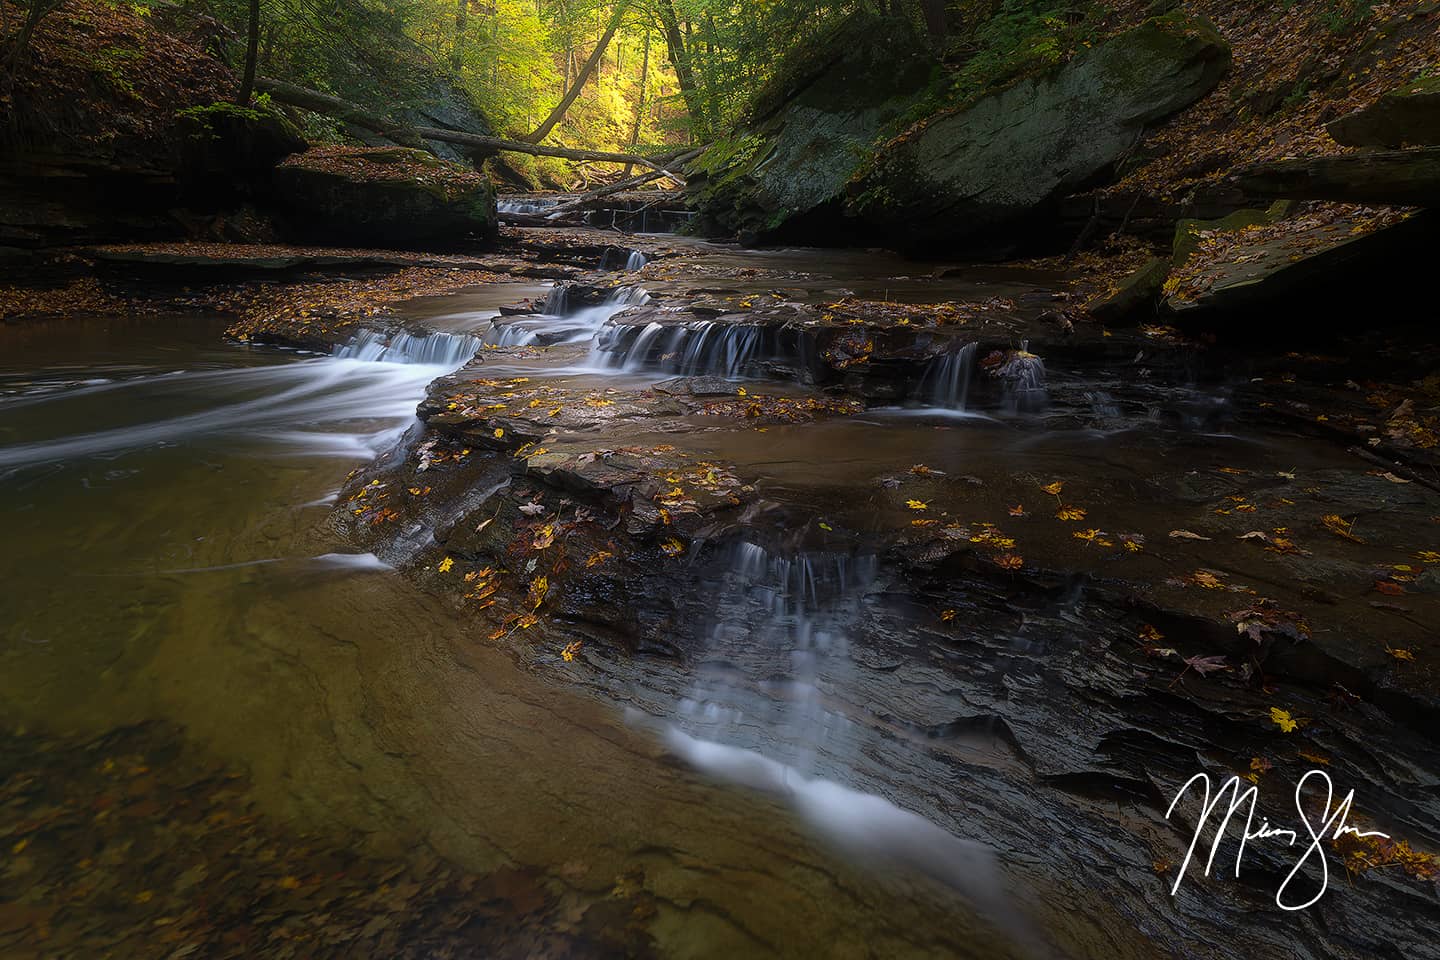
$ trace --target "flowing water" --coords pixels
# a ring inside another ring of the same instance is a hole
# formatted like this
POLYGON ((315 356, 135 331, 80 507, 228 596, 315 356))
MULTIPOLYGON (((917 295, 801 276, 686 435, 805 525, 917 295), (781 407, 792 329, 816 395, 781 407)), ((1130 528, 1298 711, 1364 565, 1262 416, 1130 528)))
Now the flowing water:
MULTIPOLYGON (((710 743, 721 733, 681 716, 661 740, 474 643, 468 626, 368 556, 346 553, 323 523, 347 470, 386 451, 414 424, 413 411, 427 383, 463 362, 480 344, 471 334, 363 334, 327 358, 222 343, 218 318, 184 317, 63 321, 0 331, 0 491, 7 544, 0 674, 0 724, 15 744, 69 743, 140 725, 164 724, 183 754, 213 758, 242 773, 250 799, 274 830, 348 837, 370 856, 407 861, 422 852, 481 875, 518 866, 535 872, 579 916, 601 917, 625 876, 644 875, 649 938, 665 956, 817 955, 839 942, 891 956, 1004 956, 1011 935, 975 918, 967 902, 999 894, 964 865, 986 858, 958 840, 952 857, 932 845, 944 832, 900 809, 827 780, 800 738, 820 716, 808 690, 789 690, 797 753, 781 763, 710 743), (931 848, 927 871, 869 867, 835 852, 834 839, 866 844, 879 824, 901 845, 931 848), (781 793, 738 791, 661 761, 668 752, 720 770, 751 755, 781 793)), ((770 595, 764 640, 767 656, 799 658, 798 678, 822 672, 843 636, 843 611, 815 612, 823 595, 864 571, 741 559, 730 607, 757 590, 770 595)), ((44 907, 56 894, 36 877, 5 873, 5 894, 44 907)), ((150 922, 138 898, 94 931, 94 948, 117 923, 150 922)), ((80 934, 51 912, 43 937, 80 934)), ((303 877, 315 871, 298 848, 284 869, 303 877)), ((697 710, 724 701, 721 691, 696 688, 697 710)), ((158 956, 144 940, 120 948, 115 955, 158 956)), ((63 805, 76 802, 62 777, 51 784, 63 805)), ((717 652, 733 640, 738 621, 716 635, 717 652)))

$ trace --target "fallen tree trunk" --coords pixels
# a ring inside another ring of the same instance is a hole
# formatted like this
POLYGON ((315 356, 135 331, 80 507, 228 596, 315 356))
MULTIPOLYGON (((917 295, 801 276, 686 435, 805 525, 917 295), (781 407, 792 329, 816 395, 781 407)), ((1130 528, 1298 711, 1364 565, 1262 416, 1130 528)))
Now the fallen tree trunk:
POLYGON ((466 146, 486 153, 513 152, 581 161, 587 160, 623 164, 632 163, 642 165, 685 186, 683 178, 655 161, 633 154, 542 145, 489 136, 429 127, 415 127, 398 124, 338 98, 281 81, 260 77, 256 86, 277 101, 337 118, 377 133, 402 145, 426 149, 423 139, 466 146))
POLYGON ((412 129, 380 116, 339 98, 282 81, 262 77, 255 80, 256 88, 276 101, 339 119, 379 134, 396 143, 413 148, 426 149, 422 140, 412 129))
MULTIPOLYGON (((551 209, 548 215, 565 214, 583 209, 598 200, 610 195, 628 190, 668 176, 656 170, 651 171, 591 190, 551 209)), ((681 155, 670 161, 672 166, 680 166, 702 153, 703 147, 681 155)))

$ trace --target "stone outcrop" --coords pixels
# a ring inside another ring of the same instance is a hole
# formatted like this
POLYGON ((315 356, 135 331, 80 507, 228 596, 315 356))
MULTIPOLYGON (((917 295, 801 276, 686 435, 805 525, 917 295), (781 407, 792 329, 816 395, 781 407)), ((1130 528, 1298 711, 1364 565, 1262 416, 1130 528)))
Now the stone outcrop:
POLYGON ((1206 20, 1177 11, 1149 21, 1102 44, 1049 73, 1022 78, 1006 88, 933 117, 886 145, 852 188, 849 211, 879 228, 890 241, 908 247, 960 244, 983 235, 991 245, 997 232, 1021 223, 1056 204, 1065 195, 1103 178, 1138 142, 1146 127, 1193 103, 1212 89, 1229 67, 1229 46, 1206 20))
POLYGON ((347 246, 422 248, 455 244, 469 240, 488 241, 494 237, 497 225, 494 194, 485 176, 417 150, 406 148, 359 148, 322 147, 288 158, 275 172, 276 196, 284 213, 283 230, 294 239, 347 246))
POLYGON ((1337 142, 1351 146, 1369 147, 1440 146, 1440 78, 1433 77, 1413 82, 1387 93, 1371 106, 1340 118, 1327 125, 1327 131, 1337 142))
POLYGON ((1242 190, 1254 197, 1426 206, 1440 206, 1440 147, 1293 159, 1251 165, 1236 171, 1235 181, 1242 190))
POLYGON ((757 100, 750 124, 716 144, 689 166, 690 197, 699 212, 696 224, 703 230, 743 235, 746 239, 774 239, 822 230, 818 222, 836 222, 845 187, 876 138, 907 109, 929 81, 936 65, 908 24, 899 19, 856 14, 815 45, 803 61, 786 65, 757 100))

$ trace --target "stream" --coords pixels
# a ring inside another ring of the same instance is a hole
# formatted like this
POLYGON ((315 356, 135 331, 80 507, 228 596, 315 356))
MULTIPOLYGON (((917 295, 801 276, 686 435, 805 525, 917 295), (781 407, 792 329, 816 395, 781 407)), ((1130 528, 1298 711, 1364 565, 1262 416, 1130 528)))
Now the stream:
MULTIPOLYGON (((851 295, 898 303, 1006 297, 1038 313, 1054 277, 980 268, 929 279, 878 253, 702 249, 674 270, 634 252, 602 290, 519 281, 401 304, 401 329, 364 330, 324 356, 225 340, 226 318, 200 313, 64 319, 0 328, 0 512, 7 541, 0 655, 0 805, 11 855, 1 873, 0 943, 14 956, 124 956, 251 955, 794 957, 1075 957, 1424 955, 1440 908, 1392 874, 1349 890, 1333 877, 1325 914, 1264 915, 1284 853, 1258 854, 1260 879, 1199 878, 1173 899, 1158 863, 1184 850, 1150 782, 1176 786, 1202 766, 1270 750, 1248 718, 1279 699, 1318 717, 1326 692, 1283 675, 1268 693, 1211 684, 1172 692, 1137 651, 1114 641, 1143 623, 1113 583, 1115 565, 1062 530, 1052 545, 1080 571, 1037 592, 971 567, 924 568, 934 544, 887 533, 917 517, 913 503, 959 502, 978 531, 1048 507, 1035 478, 1070 477, 1092 511, 1123 504, 1123 529, 1151 531, 1145 562, 1166 576, 1173 500, 1224 495, 1193 466, 1328 479, 1354 468, 1342 450, 1258 427, 1235 411, 1244 378, 1188 369, 1162 382, 1035 356, 1020 342, 1010 370, 982 382, 973 342, 935 356, 907 389, 873 396, 855 416, 734 428, 703 408, 630 416, 627 404, 686 377, 689 395, 834 400, 800 374, 812 360, 786 328, 726 323, 720 308, 676 325, 663 316, 719 295, 817 305, 851 295), (439 555, 481 557, 482 522, 515 486, 506 452, 444 489, 440 472, 414 473, 422 406, 484 379, 554 391, 557 422, 595 396, 622 413, 545 439, 551 457, 654 447, 738 476, 761 492, 733 520, 703 528, 684 560, 623 595, 577 587, 543 641, 488 642, 489 628, 427 580, 439 555), (435 483, 434 505, 363 543, 352 528, 355 483, 396 487, 435 483), (190 863, 186 851, 211 849, 178 826, 191 793, 212 834, 243 822, 249 845, 223 841, 232 871, 190 863), (223 949, 213 930, 245 928, 223 949), (1375 904, 1405 902, 1379 924, 1375 904), (501 311, 529 299, 537 312, 501 311)), ((1326 745, 1376 815, 1419 841, 1436 836, 1436 750, 1360 710, 1333 723, 1326 745)), ((1223 544, 1239 576, 1248 545, 1223 544)), ((1374 611, 1340 609, 1337 624, 1357 624, 1374 611)))

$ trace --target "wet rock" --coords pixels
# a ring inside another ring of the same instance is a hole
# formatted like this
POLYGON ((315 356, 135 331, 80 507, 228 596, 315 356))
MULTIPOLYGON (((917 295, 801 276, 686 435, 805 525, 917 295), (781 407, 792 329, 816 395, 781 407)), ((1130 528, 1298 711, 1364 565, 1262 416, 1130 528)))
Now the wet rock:
POLYGON ((190 108, 178 113, 183 140, 183 165, 190 179, 199 180, 212 187, 215 180, 238 176, 254 178, 265 176, 285 157, 307 150, 308 144, 299 132, 284 116, 270 109, 241 107, 228 103, 218 103, 207 106, 190 108))
POLYGON ((852 186, 848 209, 907 250, 937 244, 953 246, 983 235, 992 243, 995 232, 1046 211, 1068 193, 1104 175, 1135 144, 1144 128, 1196 101, 1216 85, 1229 67, 1229 47, 1207 21, 1178 11, 1150 21, 1084 53, 1066 65, 1040 76, 1023 78, 1007 88, 933 117, 883 147, 870 170, 852 186))
POLYGON ((1440 146, 1440 78, 1432 77, 1412 82, 1385 94, 1374 104, 1333 121, 1325 129, 1338 142, 1350 146, 1369 147, 1440 146))
POLYGON ((323 147, 290 158, 275 171, 277 199, 285 212, 284 228, 291 237, 311 242, 408 248, 452 246, 466 240, 488 242, 494 238, 497 227, 494 196, 485 176, 440 160, 424 152, 405 148, 359 148, 323 147))
POLYGON ((1253 196, 1360 203, 1426 206, 1440 206, 1440 146, 1417 149, 1283 160, 1250 165, 1237 170, 1233 178, 1238 187, 1253 196))
POLYGON ((857 14, 847 19, 831 35, 806 43, 804 57, 785 64, 759 98, 751 125, 719 141, 689 166, 689 193, 701 230, 734 234, 743 232, 750 243, 803 234, 816 237, 838 220, 836 208, 865 151, 886 125, 900 115, 930 79, 935 64, 909 24, 902 18, 857 14))
POLYGON ((1154 318, 1160 302, 1164 283, 1169 274, 1171 263, 1168 258, 1152 257, 1142 266, 1112 289, 1091 299, 1084 308, 1093 318, 1110 325, 1131 325, 1154 318))

